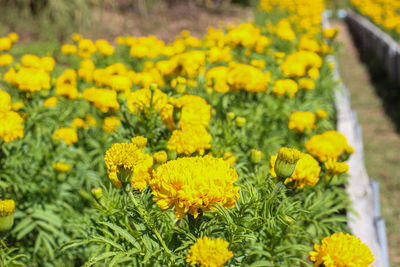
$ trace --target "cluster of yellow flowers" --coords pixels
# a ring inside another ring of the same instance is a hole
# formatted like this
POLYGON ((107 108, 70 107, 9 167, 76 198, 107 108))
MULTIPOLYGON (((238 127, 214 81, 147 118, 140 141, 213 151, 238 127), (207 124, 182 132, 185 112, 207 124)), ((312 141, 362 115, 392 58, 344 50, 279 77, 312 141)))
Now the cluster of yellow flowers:
POLYGON ((310 254, 311 261, 315 262, 314 266, 320 266, 322 265, 327 267, 348 266, 352 266, 367 267, 371 266, 374 260, 374 256, 371 252, 369 248, 366 244, 362 243, 360 239, 352 235, 339 232, 325 238, 321 241, 321 245, 317 244, 314 245, 315 251, 311 251, 310 254))
POLYGON ((349 145, 345 136, 337 131, 328 131, 320 135, 314 135, 307 141, 305 145, 307 152, 316 157, 319 161, 324 162, 329 159, 338 160, 340 156, 345 154, 349 155, 354 152, 354 148, 349 145))
POLYGON ((0 37, 0 67, 8 66, 9 65, 13 63, 13 57, 11 54, 7 53, 12 47, 15 42, 18 41, 19 37, 18 34, 14 33, 9 33, 7 37, 0 37))
POLYGON ((11 96, 6 92, 0 89, 0 140, 8 143, 16 139, 21 138, 25 135, 23 132, 24 128, 22 124, 23 123, 23 119, 20 114, 16 112, 11 110, 12 106, 11 101, 11 96))
POLYGON ((400 32, 400 12, 399 14, 400 6, 400 2, 396 1, 380 0, 350 0, 351 4, 363 15, 368 17, 370 19, 376 24, 390 32, 391 32, 397 35, 397 39, 400 32))
POLYGON ((199 210, 206 211, 216 208, 213 205, 217 203, 226 208, 232 208, 239 197, 239 187, 234 186, 234 182, 239 178, 234 168, 231 168, 229 164, 222 159, 208 156, 202 157, 185 157, 170 161, 158 167, 154 173, 154 176, 150 183, 156 201, 161 210, 166 210, 174 207, 174 212, 178 220, 188 213, 196 218, 199 214, 199 210))

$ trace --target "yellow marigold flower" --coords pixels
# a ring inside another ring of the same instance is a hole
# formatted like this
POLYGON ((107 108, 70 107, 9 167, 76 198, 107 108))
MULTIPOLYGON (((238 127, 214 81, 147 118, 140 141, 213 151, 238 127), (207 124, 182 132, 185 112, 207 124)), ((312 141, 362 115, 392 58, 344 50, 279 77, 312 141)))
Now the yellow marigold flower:
POLYGON ((16 86, 22 91, 34 92, 39 91, 43 89, 50 89, 50 77, 48 73, 42 69, 31 68, 21 67, 17 72, 12 68, 4 75, 4 80, 16 86))
POLYGON ((66 145, 70 145, 77 142, 78 140, 78 136, 76 131, 72 128, 61 127, 54 132, 52 138, 56 140, 58 140, 62 139, 65 143, 66 145))
POLYGON ((96 88, 95 87, 92 87, 88 88, 83 91, 83 98, 89 102, 92 102, 95 107, 99 109, 103 112, 105 113, 109 111, 114 111, 119 110, 120 106, 120 105, 117 99, 117 95, 116 91, 112 90, 96 88))
POLYGON ((13 32, 12 32, 8 34, 8 38, 14 43, 18 41, 19 39, 19 35, 17 33, 13 32))
POLYGON ((12 64, 13 60, 13 59, 12 55, 8 54, 4 54, 0 55, 0 67, 7 66, 11 64, 12 64))
POLYGON ((7 231, 11 229, 13 224, 13 216, 15 209, 15 204, 14 200, 0 200, 0 232, 3 231, 7 231))
POLYGON ((78 42, 83 38, 81 34, 75 33, 74 32, 71 36, 71 39, 76 42, 78 42))
POLYGON ((56 81, 56 93, 57 95, 66 97, 70 99, 76 99, 78 96, 78 92, 76 86, 77 82, 76 80, 77 74, 76 76, 76 71, 72 69, 66 69, 63 73, 63 74, 58 77, 56 81))
POLYGON ((316 157, 319 161, 324 162, 329 159, 337 160, 342 154, 347 154, 349 155, 354 152, 354 149, 348 145, 346 137, 342 134, 336 131, 328 131, 320 135, 314 135, 307 141, 305 145, 307 152, 316 157))
POLYGON ((116 187, 120 188, 123 183, 127 183, 129 182, 134 189, 141 191, 146 187, 150 180, 153 163, 153 157, 142 152, 142 149, 138 148, 135 144, 129 143, 114 143, 107 151, 105 155, 105 160, 109 177, 113 182, 116 187))
POLYGON ((168 158, 168 156, 166 152, 166 151, 163 150, 161 151, 156 152, 153 156, 154 159, 157 164, 162 164, 166 162, 167 162, 168 158))
POLYGON ((77 117, 75 118, 74 119, 72 125, 73 128, 87 129, 88 127, 88 126, 82 118, 77 117))
POLYGON ((0 40, 0 52, 3 51, 7 51, 11 49, 12 45, 12 40, 8 37, 1 37, 0 40))
POLYGON ((12 109, 15 111, 19 111, 24 105, 24 103, 20 101, 16 102, 15 101, 12 105, 12 109))
POLYGON ((341 173, 346 173, 349 169, 349 165, 345 162, 338 162, 334 159, 328 159, 324 164, 326 168, 327 172, 327 174, 336 175, 343 174, 341 173))
POLYGON ((41 66, 41 61, 40 57, 37 56, 32 54, 26 54, 21 58, 21 62, 24 67, 33 68, 39 69, 41 66))
POLYGON ((147 88, 144 88, 127 94, 127 102, 129 110, 132 112, 140 111, 144 109, 144 107, 150 107, 150 102, 152 98, 152 104, 155 110, 159 111, 164 108, 167 104, 167 95, 161 91, 162 90, 157 89, 153 91, 147 88))
POLYGON ((52 165, 53 168, 58 172, 64 173, 68 171, 72 168, 72 165, 71 164, 67 164, 60 162, 53 162, 52 165))
POLYGON ((302 153, 296 149, 286 148, 287 147, 282 147, 279 151, 274 165, 274 169, 277 177, 284 179, 291 176, 295 169, 297 161, 302 157, 302 153))
MULTIPOLYGON (((297 162, 294 170, 290 177, 287 177, 284 182, 286 184, 293 183, 293 186, 297 188, 302 188, 308 185, 313 186, 318 183, 320 171, 321 169, 317 160, 315 160, 310 154, 301 153, 301 157, 297 162)), ((278 177, 275 171, 276 162, 278 155, 273 155, 275 156, 271 156, 270 163, 270 173, 274 178, 278 177)))
POLYGON ((318 68, 311 68, 308 72, 308 76, 313 79, 316 79, 320 77, 320 73, 318 68))
POLYGON ((0 111, 0 140, 4 140, 3 141, 8 143, 16 139, 25 137, 23 132, 24 128, 22 124, 23 122, 23 118, 17 113, 13 111, 0 111))
POLYGON ((274 85, 273 88, 273 93, 276 95, 285 95, 287 94, 292 99, 298 90, 298 86, 297 84, 294 80, 288 79, 284 79, 282 80, 277 80, 274 85))
POLYGON ((144 148, 146 146, 148 139, 142 136, 136 136, 131 139, 131 142, 135 145, 140 149, 144 148))
POLYGON ((271 74, 262 72, 261 70, 253 66, 244 64, 233 64, 229 69, 226 79, 226 83, 230 86, 231 90, 237 91, 242 90, 254 93, 262 92, 266 91, 271 78, 271 74))
POLYGON ((307 130, 311 130, 316 128, 315 122, 316 120, 315 115, 311 112, 306 111, 306 112, 301 111, 297 111, 293 113, 292 113, 289 118, 288 127, 289 129, 294 130, 301 133, 307 130))
POLYGON ((296 35, 292 28, 290 23, 289 20, 285 19, 281 19, 278 23, 277 28, 277 36, 283 40, 289 41, 293 41, 296 39, 296 35))
POLYGON ((91 40, 87 39, 80 39, 78 43, 78 55, 83 58, 89 58, 92 54, 96 52, 96 47, 94 43, 91 40))
POLYGON ((185 95, 173 100, 173 104, 176 108, 180 108, 181 112, 179 121, 179 125, 186 124, 193 124, 207 126, 210 120, 211 114, 211 107, 202 97, 193 95, 185 95))
POLYGON ((319 109, 317 110, 316 111, 316 115, 318 119, 323 119, 327 117, 328 115, 328 114, 325 110, 319 109))
POLYGON ((48 107, 53 107, 57 105, 58 101, 59 100, 55 97, 51 97, 47 98, 43 103, 43 106, 48 107))
POLYGON ((114 49, 112 45, 110 45, 110 43, 105 40, 97 40, 95 44, 98 50, 102 55, 109 56, 113 54, 114 53, 114 49))
POLYGON ((5 111, 7 111, 11 109, 11 97, 9 93, 0 89, 0 112, 5 111))
POLYGON ((281 69, 285 77, 300 77, 306 74, 308 68, 320 68, 322 65, 322 58, 317 54, 313 52, 309 51, 300 51, 288 55, 285 60, 281 65, 281 69))
POLYGON ((61 53, 65 55, 75 54, 77 51, 77 49, 76 45, 70 44, 66 44, 62 45, 61 49, 61 53))
POLYGON ((85 117, 85 120, 87 124, 91 126, 95 126, 97 125, 97 121, 96 120, 91 114, 87 114, 85 117))
POLYGON ((216 158, 209 156, 203 157, 186 157, 171 161, 159 166, 154 173, 154 178, 150 181, 150 185, 153 191, 154 198, 161 210, 166 210, 175 207, 174 210, 177 219, 181 219, 187 212, 196 218, 199 213, 199 209, 206 211, 215 209, 213 205, 217 203, 226 208, 233 208, 237 199, 239 198, 239 187, 235 187, 233 183, 239 178, 235 169, 230 167, 229 163, 220 158, 216 158))
POLYGON ((182 124, 179 129, 173 131, 172 135, 168 141, 167 150, 171 151, 175 151, 179 154, 183 154, 189 156, 196 152, 200 155, 204 154, 205 150, 211 148, 211 135, 207 131, 203 125, 182 124))
POLYGON ((322 265, 326 267, 348 266, 367 267, 371 266, 374 260, 374 256, 369 248, 366 244, 362 243, 360 239, 352 235, 340 232, 324 238, 321 242, 321 245, 315 244, 314 247, 314 251, 309 252, 311 261, 315 262, 313 266, 318 266, 322 265))
POLYGON ((300 50, 309 51, 317 53, 321 50, 319 43, 314 39, 307 36, 302 36, 298 44, 298 49, 300 50))
POLYGON ((40 61, 41 67, 41 68, 47 72, 51 72, 54 68, 55 64, 55 62, 54 58, 50 57, 46 56, 48 57, 42 57, 40 61))
POLYGON ((104 121, 103 126, 102 126, 104 130, 108 133, 117 132, 116 126, 117 127, 121 125, 121 123, 117 116, 109 116, 104 119, 104 121))
POLYGON ((206 236, 203 238, 198 238, 195 244, 191 246, 187 255, 186 262, 190 263, 191 265, 200 264, 201 267, 222 267, 234 256, 233 252, 228 250, 229 243, 226 241, 219 238, 215 240, 210 239, 210 238, 206 236))
POLYGON ((217 66, 208 70, 206 74, 207 84, 207 85, 212 86, 213 86, 214 90, 221 93, 225 93, 229 91, 230 89, 229 85, 227 83, 227 77, 229 69, 228 67, 224 66, 217 66))
POLYGON ((323 29, 322 33, 325 38, 331 39, 335 38, 339 31, 339 29, 337 28, 326 28, 324 29, 323 29))
POLYGON ((301 89, 306 90, 311 90, 315 88, 315 83, 312 79, 308 78, 300 78, 298 82, 301 89))

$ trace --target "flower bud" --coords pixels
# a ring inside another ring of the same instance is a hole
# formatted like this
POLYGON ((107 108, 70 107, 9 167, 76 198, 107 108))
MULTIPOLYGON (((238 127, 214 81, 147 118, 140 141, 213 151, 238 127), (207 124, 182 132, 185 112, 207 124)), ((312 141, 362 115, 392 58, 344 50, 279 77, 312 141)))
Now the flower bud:
POLYGON ((132 179, 133 175, 133 170, 129 168, 127 168, 121 165, 120 164, 117 168, 117 177, 120 182, 124 184, 129 182, 132 179))
POLYGON ((168 159, 168 156, 166 152, 162 150, 163 151, 160 151, 156 152, 153 156, 154 159, 157 164, 161 164, 165 163, 168 159))
POLYGON ((261 151, 256 149, 252 149, 251 152, 251 162, 256 164, 260 162, 261 162, 262 154, 262 152, 261 151))
POLYGON ((101 198, 102 198, 102 188, 98 187, 94 188, 91 191, 92 194, 95 199, 98 200, 101 198))
POLYGON ((232 120, 235 118, 235 114, 232 112, 228 112, 227 115, 228 118, 232 120))
POLYGON ((295 149, 287 148, 284 147, 279 150, 275 164, 274 168, 278 178, 283 179, 283 180, 291 176, 293 173, 295 169, 297 162, 301 157, 301 152, 295 149))
POLYGON ((11 229, 13 225, 13 216, 15 209, 15 204, 14 200, 0 200, 0 231, 7 231, 11 229))
POLYGON ((246 119, 243 117, 237 117, 235 121, 237 127, 239 127, 239 128, 244 126, 246 122, 246 119))

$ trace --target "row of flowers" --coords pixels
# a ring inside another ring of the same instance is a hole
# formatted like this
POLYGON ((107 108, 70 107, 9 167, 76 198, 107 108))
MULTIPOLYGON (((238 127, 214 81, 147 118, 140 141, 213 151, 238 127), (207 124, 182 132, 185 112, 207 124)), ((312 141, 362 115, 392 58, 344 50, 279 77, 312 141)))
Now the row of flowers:
POLYGON ((370 20, 383 30, 392 36, 396 41, 400 41, 400 3, 397 1, 375 0, 369 0, 365 1, 357 0, 351 0, 350 2, 355 10, 370 20))
POLYGON ((105 40, 93 41, 73 33, 71 43, 65 44, 53 55, 13 54, 12 46, 17 46, 18 35, 14 33, 0 39, 1 88, 0 93, 0 198, 0 229, 4 234, 0 251, 9 256, 2 259, 3 263, 66 266, 104 264, 142 266, 178 266, 187 264, 205 266, 243 265, 270 266, 292 266, 296 264, 332 266, 370 266, 374 257, 367 246, 347 232, 345 211, 349 203, 344 187, 348 168, 346 161, 354 151, 343 135, 334 130, 335 116, 333 101, 333 90, 336 84, 332 77, 333 64, 327 61, 326 56, 334 51, 337 30, 333 28, 322 30, 320 14, 324 9, 323 1, 261 0, 256 9, 254 22, 210 28, 204 38, 197 38, 184 30, 172 43, 167 44, 153 36, 145 37, 121 36, 115 39, 116 46, 105 40))

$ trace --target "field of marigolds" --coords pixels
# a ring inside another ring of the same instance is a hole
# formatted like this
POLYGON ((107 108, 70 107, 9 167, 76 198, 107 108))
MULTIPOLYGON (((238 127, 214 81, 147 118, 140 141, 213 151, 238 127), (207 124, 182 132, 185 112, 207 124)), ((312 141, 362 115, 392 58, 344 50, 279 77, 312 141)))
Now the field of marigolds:
POLYGON ((73 34, 69 42, 60 45, 57 54, 41 57, 31 54, 13 56, 13 47, 20 37, 14 31, 0 39, 0 266, 336 266, 370 266, 375 259, 369 248, 348 231, 346 212, 351 205, 345 189, 348 167, 346 161, 354 151, 343 135, 335 130, 336 118, 333 93, 338 84, 333 77, 334 64, 326 59, 337 47, 334 40, 337 30, 333 28, 321 29, 321 14, 325 8, 323 0, 261 0, 255 8, 254 21, 211 29, 201 38, 193 37, 189 31, 184 31, 168 44, 154 37, 119 36, 113 43, 102 40, 90 40, 79 34, 73 34))

